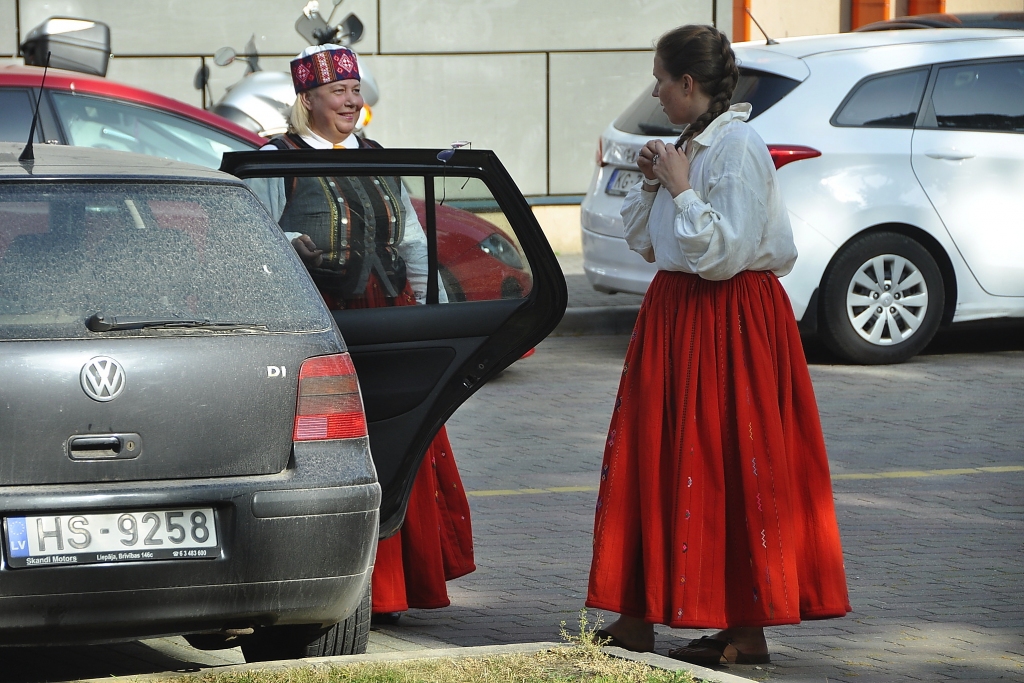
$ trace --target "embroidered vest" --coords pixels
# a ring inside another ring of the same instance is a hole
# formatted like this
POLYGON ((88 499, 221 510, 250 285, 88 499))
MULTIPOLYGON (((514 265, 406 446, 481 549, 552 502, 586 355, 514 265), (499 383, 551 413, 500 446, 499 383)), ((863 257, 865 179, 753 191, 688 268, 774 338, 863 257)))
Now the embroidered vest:
MULTIPOLYGON (((403 238, 406 210, 401 198, 402 186, 400 178, 391 176, 338 176, 334 177, 303 177, 285 178, 286 205, 279 223, 284 231, 308 234, 318 249, 324 249, 322 265, 308 268, 311 276, 318 288, 336 298, 347 299, 360 296, 365 292, 371 272, 376 274, 388 297, 396 297, 405 288, 407 277, 405 263, 397 251, 403 238)), ((280 149, 310 149, 309 145, 298 136, 289 133, 269 140, 280 149)), ((360 139, 360 148, 381 148, 377 143, 360 139)))

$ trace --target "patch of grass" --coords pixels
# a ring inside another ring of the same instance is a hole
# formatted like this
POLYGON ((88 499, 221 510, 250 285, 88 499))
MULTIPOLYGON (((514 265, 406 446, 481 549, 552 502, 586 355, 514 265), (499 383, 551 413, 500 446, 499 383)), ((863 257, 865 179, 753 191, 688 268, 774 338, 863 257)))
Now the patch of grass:
POLYGON ((283 671, 253 671, 226 673, 208 672, 172 679, 177 683, 582 683, 696 683, 688 673, 659 670, 640 663, 612 658, 604 654, 594 634, 601 624, 589 626, 585 610, 581 612, 578 633, 569 633, 562 622, 561 635, 568 646, 534 654, 522 654, 323 666, 302 666, 283 671))

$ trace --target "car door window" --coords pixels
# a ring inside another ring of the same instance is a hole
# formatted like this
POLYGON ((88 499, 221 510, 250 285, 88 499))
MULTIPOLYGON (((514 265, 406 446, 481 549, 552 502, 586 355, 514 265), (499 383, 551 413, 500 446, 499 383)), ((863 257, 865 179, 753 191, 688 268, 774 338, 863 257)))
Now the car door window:
POLYGON ((224 152, 252 149, 250 144, 203 125, 152 109, 112 100, 60 92, 54 92, 52 99, 70 145, 132 152, 192 163, 212 168, 219 167, 224 152))
POLYGON ((913 128, 928 78, 929 69, 924 68, 871 77, 860 82, 850 93, 833 118, 832 123, 837 126, 903 128, 913 128))
POLYGON ((1024 132, 1024 60, 1014 61, 964 64, 939 68, 931 99, 931 108, 928 124, 940 129, 1015 132, 1024 132))
POLYGON ((281 177, 252 179, 247 181, 286 234, 309 236, 316 248, 324 251, 320 264, 310 264, 310 273, 333 311, 358 307, 345 303, 376 282, 393 300, 407 284, 419 303, 441 304, 526 298, 534 286, 530 266, 506 215, 483 179, 466 176, 376 176, 341 174, 324 177, 281 177), (436 263, 431 263, 426 231, 435 232, 436 263), (437 291, 427 288, 433 280, 437 291), (379 244, 369 247, 370 238, 379 244))
MULTIPOLYGON (((0 118, 0 140, 12 142, 27 142, 33 114, 34 108, 29 90, 13 89, 1 89, 0 94, 0 110, 3 114, 0 118)), ((37 127, 34 140, 41 143, 42 139, 41 129, 37 127)))

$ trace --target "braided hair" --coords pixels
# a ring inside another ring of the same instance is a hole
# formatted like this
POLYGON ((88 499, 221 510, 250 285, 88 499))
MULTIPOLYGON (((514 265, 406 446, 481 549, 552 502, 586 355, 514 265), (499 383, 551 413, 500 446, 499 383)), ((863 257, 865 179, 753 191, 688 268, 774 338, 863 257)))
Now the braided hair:
POLYGON ((707 111, 696 119, 685 131, 676 146, 679 146, 700 133, 716 118, 729 109, 732 96, 738 82, 739 74, 735 56, 727 37, 714 27, 705 25, 687 25, 672 30, 662 36, 656 44, 656 53, 664 68, 675 81, 688 73, 711 100, 707 111))

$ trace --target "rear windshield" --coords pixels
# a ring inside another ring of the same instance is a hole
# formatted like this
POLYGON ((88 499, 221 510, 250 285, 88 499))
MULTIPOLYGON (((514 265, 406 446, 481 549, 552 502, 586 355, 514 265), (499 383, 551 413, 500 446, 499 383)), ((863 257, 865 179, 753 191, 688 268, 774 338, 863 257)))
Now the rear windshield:
MULTIPOLYGON (((747 102, 752 105, 751 119, 755 118, 778 102, 796 87, 801 82, 783 76, 754 70, 741 68, 739 80, 732 99, 732 103, 747 102)), ((643 92, 612 125, 617 129, 630 134, 649 136, 664 136, 679 135, 685 126, 676 126, 669 121, 660 104, 659 99, 651 96, 653 86, 643 92)))
MULTIPOLYGON (((269 332, 323 330, 331 324, 313 285, 279 229, 246 188, 206 184, 168 183, 21 182, 0 184, 0 339, 71 338, 142 334, 140 330, 89 332, 84 322, 93 315, 218 321, 264 326, 269 332)), ((164 333, 202 334, 195 329, 164 333)))

